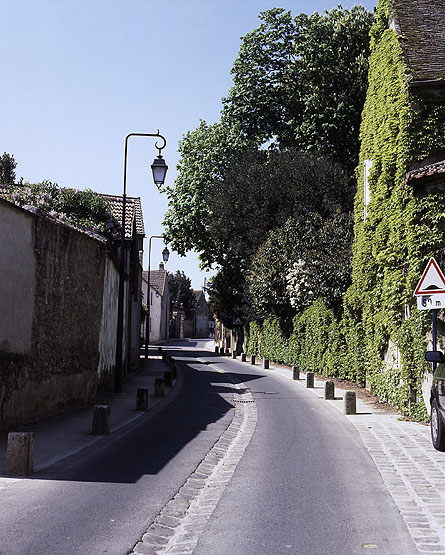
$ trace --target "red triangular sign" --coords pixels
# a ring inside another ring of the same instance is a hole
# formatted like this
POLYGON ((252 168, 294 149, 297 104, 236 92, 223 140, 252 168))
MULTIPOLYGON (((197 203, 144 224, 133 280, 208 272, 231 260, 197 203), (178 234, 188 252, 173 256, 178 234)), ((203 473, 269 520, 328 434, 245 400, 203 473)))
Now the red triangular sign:
POLYGON ((445 293, 445 278, 443 273, 434 258, 431 258, 428 263, 420 279, 414 292, 414 295, 426 295, 441 294, 445 293))

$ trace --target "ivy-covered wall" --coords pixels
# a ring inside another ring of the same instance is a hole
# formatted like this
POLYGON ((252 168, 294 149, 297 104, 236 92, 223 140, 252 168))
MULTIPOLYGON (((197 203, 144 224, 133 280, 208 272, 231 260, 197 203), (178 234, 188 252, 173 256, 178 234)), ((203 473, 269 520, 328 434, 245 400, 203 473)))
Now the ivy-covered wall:
POLYGON ((355 381, 364 386, 411 417, 427 419, 427 412, 422 392, 422 383, 429 366, 424 360, 431 314, 418 311, 413 296, 414 288, 430 255, 444 263, 445 197, 443 192, 426 192, 405 183, 406 173, 417 163, 445 149, 445 97, 436 91, 435 95, 409 86, 410 72, 404 61, 401 38, 391 27, 392 11, 391 0, 381 0, 378 4, 375 23, 371 32, 371 50, 368 93, 362 117, 360 161, 357 170, 358 187, 355 203, 355 236, 353 248, 352 283, 345 296, 342 311, 336 315, 320 300, 297 316, 287 328, 275 320, 249 325, 247 351, 324 374, 355 381), (367 159, 373 162, 368 177, 370 199, 364 218, 364 164, 367 159))

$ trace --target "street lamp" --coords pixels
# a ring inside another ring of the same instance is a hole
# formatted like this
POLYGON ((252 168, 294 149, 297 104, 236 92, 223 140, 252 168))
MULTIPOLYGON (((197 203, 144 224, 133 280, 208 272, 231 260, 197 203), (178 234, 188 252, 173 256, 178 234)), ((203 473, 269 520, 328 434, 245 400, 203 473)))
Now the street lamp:
MULTIPOLYGON (((147 310, 145 332, 145 358, 148 359, 148 353, 150 334, 150 274, 151 252, 151 242, 153 238, 164 238, 158 235, 154 235, 149 238, 148 266, 148 275, 147 298, 147 310)), ((162 250, 163 261, 166 262, 168 261, 170 253, 166 245, 163 251, 162 250)))
MULTIPOLYGON (((128 141, 131 136, 144 137, 152 137, 162 139, 163 143, 160 147, 156 141, 155 146, 159 153, 151 166, 154 181, 158 189, 163 185, 168 167, 165 162, 161 154, 162 149, 167 145, 166 140, 157 130, 157 134, 149 133, 132 133, 128 134, 125 140, 124 161, 123 191, 122 200, 122 216, 120 246, 119 284, 118 301, 118 318, 117 327, 116 350, 115 387, 115 391, 119 393, 122 389, 123 371, 122 359, 123 349, 123 328, 124 306, 124 289, 126 262, 125 240, 126 216, 126 199, 127 165, 128 141)), ((129 321, 127 325, 132 325, 129 321)))

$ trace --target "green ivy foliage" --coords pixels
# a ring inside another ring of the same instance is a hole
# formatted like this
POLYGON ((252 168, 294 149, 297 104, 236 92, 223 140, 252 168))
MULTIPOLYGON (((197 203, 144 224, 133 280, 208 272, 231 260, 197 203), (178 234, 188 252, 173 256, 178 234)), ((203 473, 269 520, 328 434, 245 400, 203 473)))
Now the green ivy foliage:
POLYGON ((423 420, 428 418, 422 395, 422 382, 429 365, 423 360, 431 325, 429 313, 417 310, 413 291, 429 257, 434 256, 441 262, 445 262, 443 245, 445 229, 445 194, 418 190, 404 180, 412 164, 445 150, 445 98, 409 89, 409 71, 404 62, 401 39, 388 25, 391 15, 391 0, 381 0, 378 4, 375 23, 371 31, 371 51, 368 93, 362 116, 360 161, 357 170, 358 188, 355 201, 355 222, 352 267, 352 283, 344 296, 342 309, 335 313, 321 298, 294 318, 291 331, 285 335, 276 320, 250 325, 247 349, 276 361, 299 365, 304 370, 312 370, 323 375, 347 379, 367 386, 383 400, 389 402, 407 416, 423 420), (364 212, 364 160, 371 160, 373 164, 368 179, 370 195, 366 219, 364 212))

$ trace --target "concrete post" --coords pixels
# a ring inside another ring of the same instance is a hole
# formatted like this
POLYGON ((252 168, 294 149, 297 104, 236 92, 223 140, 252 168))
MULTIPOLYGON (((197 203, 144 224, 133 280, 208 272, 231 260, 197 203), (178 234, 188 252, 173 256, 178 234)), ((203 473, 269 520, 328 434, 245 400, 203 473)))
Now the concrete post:
POLYGON ((92 435, 105 435, 109 434, 110 430, 110 422, 111 410, 109 406, 105 405, 95 405, 93 408, 92 435))
POLYGON ((171 367, 172 379, 176 380, 177 378, 177 370, 176 365, 174 365, 171 367))
POLYGON ((306 374, 306 387, 309 388, 314 388, 314 372, 308 371, 306 374))
POLYGON ((255 361, 256 355, 251 354, 253 355, 250 356, 250 363, 251 365, 255 365, 255 361))
POLYGON ((165 383, 163 378, 156 378, 154 382, 154 393, 155 397, 164 397, 165 395, 165 383))
POLYGON ((32 432, 12 432, 8 434, 7 451, 7 474, 11 476, 23 476, 31 474, 34 472, 34 437, 32 432))
POLYGON ((346 391, 344 395, 344 414, 347 415, 351 415, 356 414, 356 395, 355 391, 346 391))
POLYGON ((215 353, 219 353, 219 347, 217 346, 215 346, 214 351, 215 353))
POLYGON ((136 403, 136 410, 139 411, 147 411, 148 409, 148 399, 149 397, 148 388, 138 388, 137 390, 136 403))
POLYGON ((335 398, 334 390, 335 392, 335 390, 333 381, 327 381, 325 384, 325 399, 328 400, 334 400, 335 398))
POLYGON ((241 353, 241 360, 242 362, 246 362, 246 353, 242 352, 244 353, 241 353))
POLYGON ((172 373, 171 371, 165 370, 163 376, 164 374, 164 381, 165 387, 169 387, 171 388, 173 386, 172 373))
POLYGON ((293 366, 292 368, 293 374, 293 380, 298 380, 300 379, 300 375, 299 368, 297 366, 293 366))
POLYGON ((219 352, 221 353, 219 354, 224 354, 225 350, 224 347, 220 347, 219 352))
POLYGON ((226 356, 230 355, 230 350, 231 349, 227 348, 225 350, 225 355, 228 355, 226 356))
POLYGON ((236 351, 233 351, 232 354, 232 359, 236 359, 237 358, 237 354, 236 351))
POLYGON ((162 352, 162 347, 159 346, 158 349, 157 348, 159 354, 163 353, 162 352))
POLYGON ((263 369, 269 369, 269 359, 263 359, 263 369))

